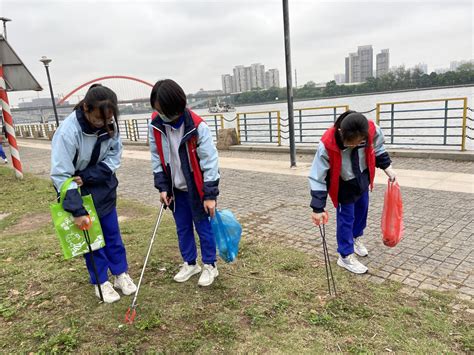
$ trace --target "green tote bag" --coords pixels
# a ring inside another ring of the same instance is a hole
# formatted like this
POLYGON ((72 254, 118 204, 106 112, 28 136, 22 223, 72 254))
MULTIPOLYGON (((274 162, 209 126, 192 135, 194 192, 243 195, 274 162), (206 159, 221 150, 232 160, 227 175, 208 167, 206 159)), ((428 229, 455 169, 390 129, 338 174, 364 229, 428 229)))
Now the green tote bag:
MULTIPOLYGON (((69 186, 74 179, 69 177, 63 184, 61 188, 59 202, 50 205, 50 209, 55 230, 60 242, 63 253, 65 259, 70 259, 88 252, 88 246, 84 237, 84 232, 75 225, 73 215, 63 209, 62 204, 69 186)), ((90 241, 92 250, 97 250, 105 246, 104 238, 99 219, 91 195, 82 196, 84 208, 87 210, 92 221, 92 225, 89 231, 90 241)))

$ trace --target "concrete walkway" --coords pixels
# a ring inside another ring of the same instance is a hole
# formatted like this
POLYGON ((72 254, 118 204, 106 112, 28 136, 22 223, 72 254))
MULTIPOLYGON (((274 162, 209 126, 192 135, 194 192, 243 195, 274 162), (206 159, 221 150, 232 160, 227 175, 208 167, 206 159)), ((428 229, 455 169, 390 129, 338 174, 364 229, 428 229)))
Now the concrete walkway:
MULTIPOLYGON (((449 171, 442 172, 438 171, 403 169, 396 169, 400 186, 405 187, 410 187, 433 190, 458 192, 469 193, 474 193, 474 174, 460 173, 449 171)), ((219 165, 221 169, 230 169, 263 173, 308 177, 312 163, 305 162, 298 163, 296 168, 289 168, 289 163, 284 161, 229 157, 219 157, 219 165)), ((123 158, 151 161, 149 151, 137 150, 132 147, 126 147, 123 153, 123 158)), ((51 150, 50 144, 41 142, 27 141, 22 141, 22 147, 51 150)), ((387 184, 387 178, 383 171, 377 168, 375 182, 377 184, 387 184)))
MULTIPOLYGON (((394 167, 398 173, 404 202, 405 237, 395 248, 387 248, 382 243, 380 233, 380 222, 386 178, 382 171, 378 173, 375 188, 371 195, 368 223, 365 236, 370 255, 362 260, 369 268, 369 274, 364 276, 375 282, 383 282, 388 279, 398 281, 405 285, 404 292, 413 293, 419 290, 455 290, 458 297, 471 301, 474 296, 474 166, 472 162, 462 162, 422 159, 394 158, 394 167)), ((234 152, 221 152, 220 157, 221 178, 219 204, 220 208, 229 208, 237 215, 244 228, 244 238, 268 239, 322 258, 321 240, 310 220, 310 197, 307 177, 312 156, 300 156, 298 169, 289 169, 287 157, 270 153, 234 152)), ((123 156, 123 163, 118 173, 119 195, 158 207, 159 198, 153 184, 148 150, 142 148, 126 146, 123 156)), ((49 143, 22 139, 19 143, 24 170, 46 178, 49 177, 50 158, 49 143)), ((332 259, 336 260, 335 221, 335 211, 329 207, 330 220, 327 229, 329 249, 332 259)))

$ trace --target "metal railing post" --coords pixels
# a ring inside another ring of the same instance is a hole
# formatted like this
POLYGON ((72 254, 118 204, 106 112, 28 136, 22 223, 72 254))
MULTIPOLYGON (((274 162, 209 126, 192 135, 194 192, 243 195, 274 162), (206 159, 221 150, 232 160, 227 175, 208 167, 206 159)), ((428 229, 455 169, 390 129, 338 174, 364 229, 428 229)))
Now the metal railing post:
POLYGON ((302 116, 302 111, 301 109, 297 110, 299 111, 299 123, 300 137, 300 141, 302 144, 303 140, 303 133, 302 116))
POLYGON ((138 120, 136 119, 134 120, 136 132, 136 140, 137 142, 140 138, 140 134, 138 124, 138 120))
POLYGON ((380 126, 380 105, 378 102, 376 105, 376 124, 380 126))
POLYGON ((269 129, 270 139, 270 143, 274 142, 273 141, 272 133, 273 135, 272 128, 272 113, 271 110, 268 114, 269 122, 269 129))
POLYGON ((240 115, 238 112, 236 115, 237 136, 238 144, 241 144, 240 131, 240 115))
POLYGON ((244 130, 245 138, 245 142, 248 142, 248 138, 247 125, 247 120, 246 113, 244 113, 244 130))
POLYGON ((128 128, 127 125, 128 127, 127 121, 124 122, 125 131, 125 135, 126 139, 129 139, 130 140, 128 128))
POLYGON ((466 149, 465 144, 466 146, 466 133, 467 115, 467 97, 463 98, 463 113, 462 130, 462 134, 461 151, 465 151, 466 149))
POLYGON ((395 143, 394 142, 394 104, 391 104, 391 144, 395 143))
POLYGON ((445 100, 444 118, 444 131, 443 144, 446 145, 447 143, 447 133, 448 119, 448 100, 445 100))
POLYGON ((281 146, 281 116, 280 111, 277 111, 277 122, 278 138, 278 146, 281 146))

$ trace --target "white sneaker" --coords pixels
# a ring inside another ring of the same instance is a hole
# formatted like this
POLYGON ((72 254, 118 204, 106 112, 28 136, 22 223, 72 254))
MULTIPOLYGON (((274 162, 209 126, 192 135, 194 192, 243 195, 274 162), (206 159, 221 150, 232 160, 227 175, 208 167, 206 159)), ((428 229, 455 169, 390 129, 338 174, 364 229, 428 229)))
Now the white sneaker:
MULTIPOLYGON (((105 303, 112 303, 119 300, 120 299, 120 295, 115 291, 112 285, 109 281, 107 281, 100 285, 102 293, 104 300, 105 303)), ((97 285, 95 285, 95 292, 96 296, 100 299, 100 297, 99 290, 97 285)))
POLYGON ((5 164, 8 164, 8 159, 5 158, 4 161, 5 164))
POLYGON ((186 262, 184 262, 181 266, 181 268, 179 272, 174 276, 174 280, 177 282, 184 282, 188 280, 192 276, 201 272, 201 268, 197 263, 194 265, 190 265, 186 262))
POLYGON ((207 286, 211 285, 214 281, 214 280, 219 274, 217 268, 209 264, 204 264, 203 269, 203 271, 199 279, 198 284, 200 286, 207 286))
POLYGON ((120 289, 124 295, 130 295, 136 292, 137 288, 128 273, 123 273, 115 277, 114 286, 116 288, 120 289))
POLYGON ((362 274, 367 272, 368 268, 360 262, 357 259, 354 254, 351 254, 344 258, 340 255, 337 263, 338 265, 356 274, 362 274))
POLYGON ((354 238, 354 250, 357 255, 363 257, 368 256, 368 251, 364 244, 362 240, 362 237, 356 237, 358 238, 354 238))

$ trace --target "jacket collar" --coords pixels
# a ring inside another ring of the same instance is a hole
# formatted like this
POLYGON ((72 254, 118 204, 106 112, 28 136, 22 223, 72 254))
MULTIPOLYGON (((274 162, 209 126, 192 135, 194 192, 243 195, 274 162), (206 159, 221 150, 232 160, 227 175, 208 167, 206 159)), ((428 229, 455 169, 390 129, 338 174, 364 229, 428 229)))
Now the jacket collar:
POLYGON ((190 111, 187 108, 184 113, 180 117, 177 123, 172 125, 163 122, 159 115, 156 115, 151 124, 163 134, 166 135, 166 131, 165 127, 170 126, 178 129, 182 125, 184 125, 183 141, 187 140, 191 137, 197 134, 196 128, 192 119, 190 111))

